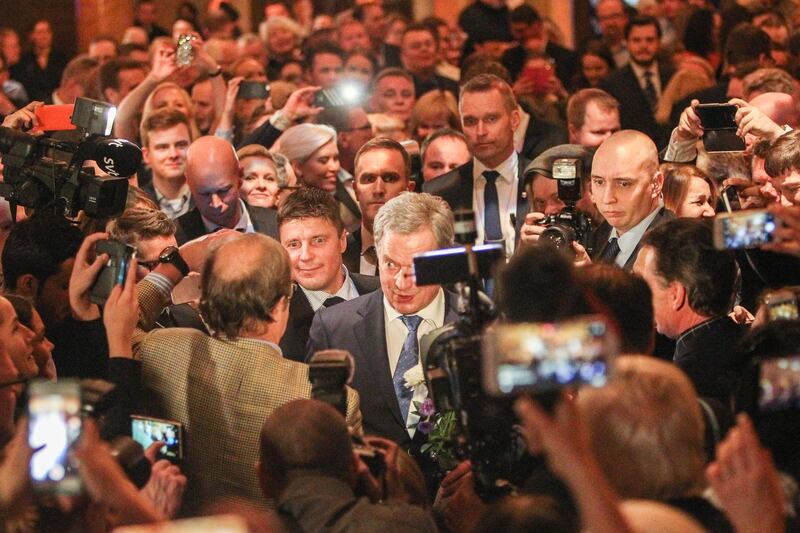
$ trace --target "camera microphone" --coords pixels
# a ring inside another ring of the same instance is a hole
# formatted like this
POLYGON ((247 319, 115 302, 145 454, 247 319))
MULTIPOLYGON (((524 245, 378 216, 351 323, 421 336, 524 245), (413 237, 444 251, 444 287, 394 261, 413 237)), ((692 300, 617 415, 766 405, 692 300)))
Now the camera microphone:
POLYGON ((80 155, 89 160, 94 160, 102 171, 113 177, 128 177, 138 171, 142 158, 141 150, 135 143, 122 139, 105 138, 101 139, 90 139, 81 144, 80 155))

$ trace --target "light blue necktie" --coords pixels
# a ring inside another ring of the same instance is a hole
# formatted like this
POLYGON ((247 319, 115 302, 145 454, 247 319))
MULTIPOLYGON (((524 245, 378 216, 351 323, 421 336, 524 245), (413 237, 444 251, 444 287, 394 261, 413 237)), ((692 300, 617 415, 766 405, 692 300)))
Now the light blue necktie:
POLYGON ((403 345, 396 367, 393 377, 393 383, 403 421, 407 420, 411 401, 413 396, 413 391, 405 385, 404 374, 412 368, 417 365, 419 358, 419 346, 417 336, 417 331, 422 320, 421 316, 414 315, 409 316, 401 316, 400 319, 408 329, 408 333, 403 345))

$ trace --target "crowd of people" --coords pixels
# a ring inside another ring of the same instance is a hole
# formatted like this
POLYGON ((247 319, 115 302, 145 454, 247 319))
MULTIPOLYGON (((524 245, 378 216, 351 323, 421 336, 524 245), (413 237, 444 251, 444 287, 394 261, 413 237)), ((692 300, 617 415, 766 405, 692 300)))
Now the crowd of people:
POLYGON ((98 531, 183 520, 188 531, 277 531, 639 531, 780 532, 800 529, 800 54, 800 6, 791 0, 656 0, 592 2, 586 21, 596 34, 570 49, 560 28, 526 2, 510 9, 503 0, 474 0, 453 22, 434 17, 414 21, 380 1, 266 0, 263 19, 247 29, 232 4, 214 0, 201 13, 192 2, 181 3, 171 30, 157 25, 159 2, 136 0, 134 24, 121 37, 96 36, 85 52, 70 59, 53 46, 54 21, 39 20, 27 35, 0 28, 0 111, 3 130, 74 139, 71 132, 41 133, 46 107, 91 98, 116 107, 112 136, 139 145, 143 160, 129 180, 126 207, 111 217, 65 217, 61 205, 5 179, 0 238, 3 283, 0 310, 0 520, 7 531, 98 531), (461 336, 530 323, 561 324, 589 315, 606 324, 612 350, 595 359, 609 374, 582 387, 527 388, 500 402, 481 386, 480 352, 454 349, 459 364, 445 365, 432 354, 430 333, 461 336), (88 414, 49 483, 30 477, 37 453, 32 392, 79 380, 88 414), (442 283, 423 284, 414 258, 470 240, 501 255, 494 268, 457 280, 456 263, 423 274, 442 283), (746 249, 726 244, 725 221, 759 212, 775 231, 751 236, 746 249), (134 251, 108 294, 98 301, 96 287, 114 264, 106 240, 134 251), (476 401, 507 426, 508 435, 474 417, 476 401), (507 449, 486 448, 486 442, 516 444, 511 475, 500 466, 507 449), (130 453, 131 416, 146 428, 130 453), (70 475, 83 488, 78 495, 59 492, 70 475), (442 401, 442 372, 449 373, 451 401, 442 401), (714 148, 727 127, 727 146, 714 148))

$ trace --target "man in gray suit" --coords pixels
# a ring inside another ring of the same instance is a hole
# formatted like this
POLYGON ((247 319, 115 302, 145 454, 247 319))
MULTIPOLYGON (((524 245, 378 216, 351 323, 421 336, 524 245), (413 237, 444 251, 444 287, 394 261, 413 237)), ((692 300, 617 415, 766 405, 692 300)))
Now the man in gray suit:
POLYGON ((454 299, 439 286, 416 286, 413 274, 413 255, 452 246, 454 231, 451 211, 442 199, 429 194, 405 192, 387 202, 378 212, 373 225, 381 289, 316 313, 310 329, 307 357, 322 349, 340 349, 349 351, 353 355, 355 368, 352 385, 361 395, 365 432, 391 439, 407 448, 420 440, 409 427, 417 421, 412 403, 427 398, 427 391, 419 379, 409 379, 412 369, 419 365, 419 337, 455 320, 454 299))

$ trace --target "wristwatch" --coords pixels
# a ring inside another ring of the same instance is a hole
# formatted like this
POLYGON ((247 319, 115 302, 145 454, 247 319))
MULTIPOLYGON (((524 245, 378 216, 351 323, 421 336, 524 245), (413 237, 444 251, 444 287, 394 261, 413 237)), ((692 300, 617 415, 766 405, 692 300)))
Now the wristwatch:
POLYGON ((187 276, 190 272, 190 268, 180 254, 179 249, 175 246, 168 246, 159 254, 159 263, 166 264, 171 264, 179 270, 183 276, 187 276))

